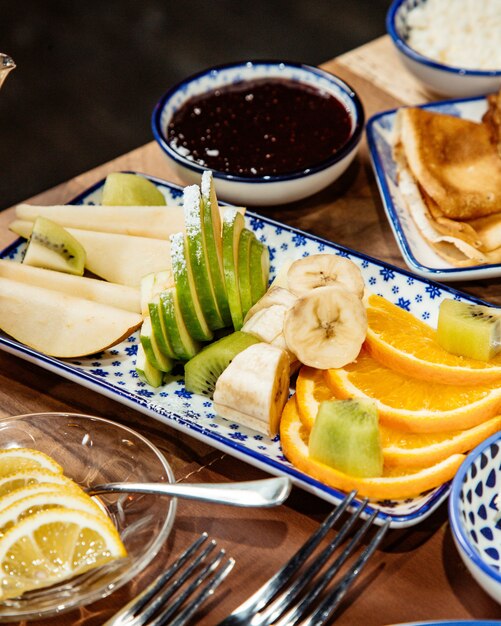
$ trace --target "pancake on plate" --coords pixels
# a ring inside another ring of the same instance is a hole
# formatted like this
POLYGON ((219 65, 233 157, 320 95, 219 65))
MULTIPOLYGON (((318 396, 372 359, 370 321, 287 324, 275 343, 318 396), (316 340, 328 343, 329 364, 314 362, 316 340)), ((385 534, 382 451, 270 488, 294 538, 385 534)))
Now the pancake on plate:
POLYGON ((414 107, 399 110, 396 117, 393 153, 397 167, 399 191, 419 230, 439 255, 455 266, 467 266, 501 262, 501 157, 498 151, 499 132, 500 126, 497 122, 501 108, 501 96, 489 104, 488 121, 479 123, 414 107))

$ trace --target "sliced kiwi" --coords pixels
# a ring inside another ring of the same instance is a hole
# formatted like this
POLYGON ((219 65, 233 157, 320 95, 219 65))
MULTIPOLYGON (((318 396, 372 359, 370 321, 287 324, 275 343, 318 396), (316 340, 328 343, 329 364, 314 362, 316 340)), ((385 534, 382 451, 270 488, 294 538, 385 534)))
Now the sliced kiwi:
POLYGON ((310 434, 309 445, 309 453, 312 458, 351 476, 362 477, 374 477, 381 476, 383 471, 383 458, 378 421, 377 409, 375 403, 370 400, 362 399, 330 400, 322 402, 310 434))
POLYGON ((487 361, 496 355, 501 347, 501 311, 487 306, 450 299, 446 299, 440 304, 437 331, 437 341, 444 349, 453 354, 483 361, 487 361))
POLYGON ((31 234, 23 260, 26 265, 34 266, 82 276, 84 272, 86 259, 85 248, 64 228, 46 217, 38 217, 34 222, 31 234))
POLYGON ((236 355, 251 345, 260 342, 258 338, 250 334, 240 331, 236 331, 212 343, 204 348, 195 356, 185 364, 185 386, 187 390, 201 395, 212 396, 218 377, 230 363, 236 355))

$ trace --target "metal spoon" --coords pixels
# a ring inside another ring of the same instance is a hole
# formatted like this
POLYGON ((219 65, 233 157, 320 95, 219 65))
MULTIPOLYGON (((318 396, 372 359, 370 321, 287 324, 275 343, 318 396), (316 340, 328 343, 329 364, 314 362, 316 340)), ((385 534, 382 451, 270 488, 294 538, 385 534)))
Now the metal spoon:
POLYGON ((86 488, 88 495, 96 495, 106 493, 138 493, 163 495, 243 507, 269 507, 276 506, 284 502, 291 490, 291 480, 287 477, 278 477, 253 481, 230 483, 217 483, 213 484, 207 483, 196 484, 180 483, 106 483, 86 488))

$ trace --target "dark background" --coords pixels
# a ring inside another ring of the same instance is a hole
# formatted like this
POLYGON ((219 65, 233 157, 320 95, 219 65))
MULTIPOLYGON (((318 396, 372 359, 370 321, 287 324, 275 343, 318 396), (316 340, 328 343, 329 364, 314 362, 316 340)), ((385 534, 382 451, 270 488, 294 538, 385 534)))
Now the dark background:
POLYGON ((0 210, 152 140, 150 117, 155 103, 169 86, 190 74, 216 64, 239 60, 273 58, 317 65, 385 33, 384 19, 391 0, 149 0, 9 0, 0 0, 0 51, 11 55, 18 66, 7 79, 0 93, 0 210))

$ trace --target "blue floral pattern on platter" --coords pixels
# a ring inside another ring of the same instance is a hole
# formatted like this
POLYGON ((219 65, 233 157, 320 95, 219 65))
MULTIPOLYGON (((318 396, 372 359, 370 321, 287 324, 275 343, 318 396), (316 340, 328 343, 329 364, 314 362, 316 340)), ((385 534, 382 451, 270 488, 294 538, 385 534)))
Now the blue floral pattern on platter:
POLYGON ((490 577, 501 593, 501 432, 497 432, 473 450, 461 467, 453 482, 449 508, 452 529, 462 557, 467 559, 473 575, 480 581, 485 577, 490 577))
MULTIPOLYGON (((385 211, 401 253, 408 267, 420 276, 443 281, 468 280, 477 280, 501 276, 501 264, 496 264, 459 268, 452 265, 436 254, 418 230, 399 192, 397 180, 396 165, 392 155, 393 132, 397 109, 377 114, 368 120, 366 132, 373 167, 385 211)), ((478 98, 442 101, 424 105, 421 108, 444 114, 452 115, 479 122, 487 107, 485 97, 478 98)))
MULTIPOLYGON (((329 502, 338 503, 344 495, 325 485, 294 468, 283 455, 278 438, 272 439, 217 416, 209 399, 191 393, 185 389, 182 375, 172 376, 164 386, 154 389, 138 379, 134 366, 138 343, 138 332, 122 343, 105 352, 84 359, 64 361, 45 356, 5 335, 0 334, 0 348, 134 408, 176 429, 181 430, 231 455, 273 474, 290 476, 295 484, 329 502)), ((440 301, 445 297, 473 300, 465 295, 374 259, 255 214, 247 212, 246 225, 269 247, 272 276, 285 260, 327 251, 347 257, 360 267, 368 290, 383 296, 430 324, 436 324, 440 301)), ((449 492, 449 483, 415 498, 404 501, 371 502, 372 508, 378 510, 378 522, 390 517, 392 527, 407 527, 421 522, 446 499, 449 492)), ((182 194, 179 187, 151 177, 165 195, 169 204, 181 204, 182 194)), ((104 180, 74 199, 73 203, 99 204, 104 180)), ((0 253, 0 257, 20 260, 26 243, 19 240, 0 253)))

